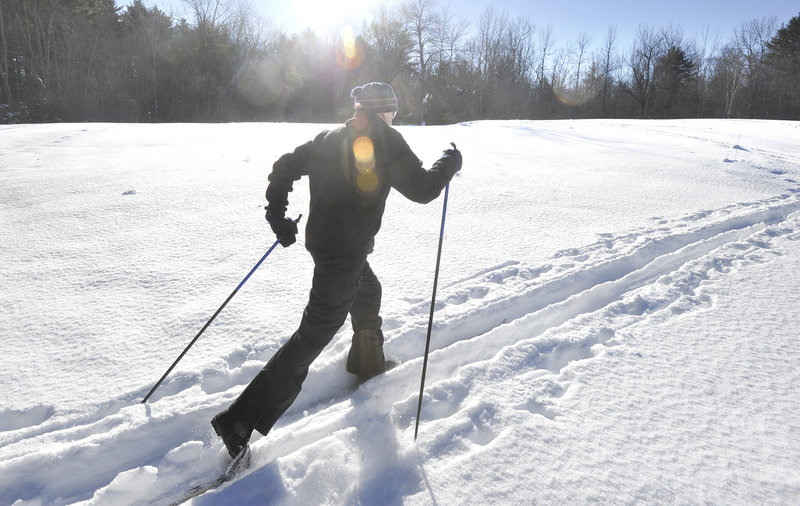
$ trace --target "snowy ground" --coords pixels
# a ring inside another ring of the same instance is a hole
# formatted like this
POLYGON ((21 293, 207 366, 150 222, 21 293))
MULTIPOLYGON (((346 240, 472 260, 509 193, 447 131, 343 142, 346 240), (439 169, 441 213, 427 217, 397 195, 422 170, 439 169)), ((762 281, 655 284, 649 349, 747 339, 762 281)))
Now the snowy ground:
MULTIPOLYGON (((454 140, 464 152, 464 170, 452 181, 430 361, 419 439, 412 441, 442 201, 421 207, 393 194, 371 263, 383 284, 387 352, 403 364, 348 394, 354 380, 343 370, 350 330, 345 327, 313 367, 300 398, 270 434, 253 441, 253 466, 242 478, 194 500, 195 504, 430 504, 639 503, 789 504, 800 502, 800 376, 797 325, 800 314, 800 124, 788 121, 643 121, 482 122, 442 127, 398 127, 427 166, 454 140)), ((231 401, 298 324, 310 282, 311 262, 301 243, 274 251, 145 406, 139 401, 272 243, 261 209, 267 173, 277 156, 312 137, 323 126, 287 124, 174 125, 0 125, 0 504, 170 504, 192 486, 208 482, 226 466, 226 455, 207 421, 231 401)), ((302 181, 291 196, 291 214, 306 213, 307 185, 302 181)))

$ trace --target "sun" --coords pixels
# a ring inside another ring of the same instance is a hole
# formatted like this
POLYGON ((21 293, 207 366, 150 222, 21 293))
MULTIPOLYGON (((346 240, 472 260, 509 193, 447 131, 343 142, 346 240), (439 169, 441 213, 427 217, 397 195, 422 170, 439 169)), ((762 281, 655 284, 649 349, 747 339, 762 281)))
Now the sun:
POLYGON ((375 0, 363 1, 350 1, 340 2, 333 0, 294 0, 290 2, 283 2, 281 6, 273 8, 272 20, 279 26, 283 26, 291 33, 301 33, 308 29, 318 34, 340 33, 344 27, 360 26, 363 21, 369 17, 375 0))

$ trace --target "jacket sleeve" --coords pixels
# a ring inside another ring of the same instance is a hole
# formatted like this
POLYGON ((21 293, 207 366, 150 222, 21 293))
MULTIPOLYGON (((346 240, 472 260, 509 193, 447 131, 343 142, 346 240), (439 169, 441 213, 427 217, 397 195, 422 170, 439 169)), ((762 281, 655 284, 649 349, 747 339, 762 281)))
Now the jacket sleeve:
POLYGON ((285 154, 276 161, 268 178, 269 183, 266 191, 267 209, 276 213, 285 214, 288 206, 288 193, 293 190, 293 183, 308 174, 312 149, 313 141, 310 141, 297 147, 293 152, 285 154))
POLYGON ((400 134, 396 133, 391 144, 391 164, 393 168, 391 176, 391 185, 407 198, 415 202, 424 204, 430 202, 438 197, 442 189, 447 185, 459 168, 456 161, 446 154, 435 161, 429 170, 423 169, 423 163, 412 151, 400 134))

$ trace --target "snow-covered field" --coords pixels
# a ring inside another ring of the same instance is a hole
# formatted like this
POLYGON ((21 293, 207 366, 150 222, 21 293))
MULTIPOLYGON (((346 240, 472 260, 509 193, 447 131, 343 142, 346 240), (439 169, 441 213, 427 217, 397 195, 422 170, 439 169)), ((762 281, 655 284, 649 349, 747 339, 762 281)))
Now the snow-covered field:
MULTIPOLYGON (((797 504, 800 500, 800 372, 800 124, 794 121, 598 121, 482 122, 440 127, 398 127, 427 166, 454 140, 464 154, 464 168, 451 184, 435 321, 419 438, 412 440, 443 200, 421 207, 393 193, 371 263, 383 284, 386 351, 402 365, 350 392, 354 379, 343 370, 351 330, 345 326, 313 367, 300 398, 270 434, 253 440, 253 465, 241 478, 194 500, 195 504, 428 504, 634 503, 797 504)), ((234 398, 298 324, 310 283, 312 263, 302 244, 276 249, 214 322, 146 405, 140 400, 274 241, 263 218, 263 193, 272 161, 318 132, 324 125, 274 124, 176 125, 65 124, 0 126, 0 504, 168 504, 216 476, 226 465, 226 453, 207 422, 234 398)), ((292 215, 307 213, 307 181, 300 182, 290 196, 292 215)))

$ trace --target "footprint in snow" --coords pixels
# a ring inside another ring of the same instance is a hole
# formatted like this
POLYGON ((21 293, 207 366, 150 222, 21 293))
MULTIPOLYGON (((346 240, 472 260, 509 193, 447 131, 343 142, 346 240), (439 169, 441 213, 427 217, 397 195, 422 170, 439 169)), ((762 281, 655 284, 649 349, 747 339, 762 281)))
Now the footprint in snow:
POLYGON ((535 415, 542 416, 550 420, 554 420, 558 413, 553 410, 551 406, 553 400, 563 397, 567 391, 568 387, 551 378, 545 378, 529 385, 530 389, 519 396, 526 399, 513 407, 516 409, 525 410, 535 415))
POLYGON ((7 409, 0 410, 0 432, 12 431, 28 427, 34 427, 43 423, 52 417, 55 412, 55 407, 48 405, 37 405, 23 410, 7 409))
POLYGON ((449 304, 458 305, 463 304, 472 299, 482 299, 489 293, 489 289, 485 287, 474 287, 469 289, 460 291, 455 294, 450 296, 446 299, 446 303, 449 304))
POLYGON ((519 268, 511 268, 505 270, 493 273, 488 277, 488 281, 499 284, 503 284, 507 279, 517 276, 519 273, 519 268))

